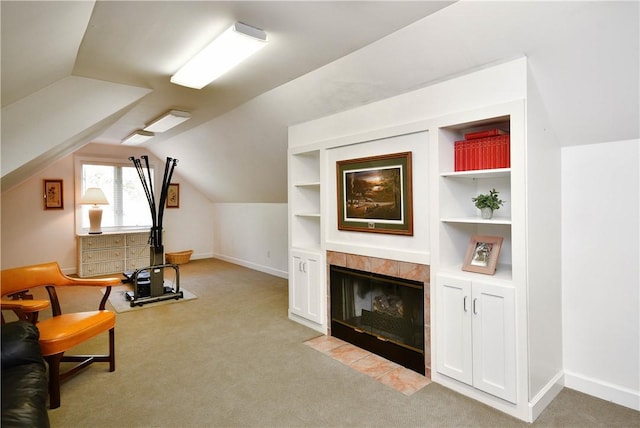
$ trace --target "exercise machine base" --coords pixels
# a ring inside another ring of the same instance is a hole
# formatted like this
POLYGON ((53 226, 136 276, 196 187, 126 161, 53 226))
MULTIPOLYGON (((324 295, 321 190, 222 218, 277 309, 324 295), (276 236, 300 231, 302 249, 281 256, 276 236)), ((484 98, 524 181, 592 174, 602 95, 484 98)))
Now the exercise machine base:
POLYGON ((131 307, 140 306, 148 303, 152 303, 161 301, 174 299, 178 300, 184 297, 183 291, 177 292, 174 290, 169 288, 170 291, 165 291, 165 293, 159 296, 155 296, 139 297, 136 299, 133 291, 129 291, 125 293, 126 299, 130 301, 131 307))
POLYGON ((179 266, 176 264, 163 264, 148 266, 134 271, 124 272, 125 282, 129 282, 133 284, 133 291, 129 291, 125 293, 125 297, 130 303, 130 307, 141 306, 145 304, 174 299, 178 300, 184 297, 184 293, 180 291, 180 283, 179 266), (164 286, 164 275, 163 273, 165 268, 171 268, 175 270, 175 288, 164 286))

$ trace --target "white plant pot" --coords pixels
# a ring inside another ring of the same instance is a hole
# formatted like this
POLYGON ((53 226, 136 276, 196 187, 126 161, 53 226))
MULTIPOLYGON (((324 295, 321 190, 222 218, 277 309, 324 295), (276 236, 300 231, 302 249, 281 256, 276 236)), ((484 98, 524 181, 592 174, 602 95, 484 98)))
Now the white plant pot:
POLYGON ((481 217, 484 219, 491 219, 493 215, 493 209, 486 207, 488 208, 481 208, 481 217))

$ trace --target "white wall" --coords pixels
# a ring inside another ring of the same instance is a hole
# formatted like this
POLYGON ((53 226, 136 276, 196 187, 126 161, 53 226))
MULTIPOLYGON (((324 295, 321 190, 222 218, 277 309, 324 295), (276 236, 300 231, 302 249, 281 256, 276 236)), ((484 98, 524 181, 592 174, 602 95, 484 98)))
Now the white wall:
POLYGON ((284 278, 288 277, 287 250, 287 204, 233 203, 219 203, 213 205, 213 225, 215 232, 213 239, 214 257, 284 278))
MULTIPOLYGON (((1 193, 1 265, 3 269, 18 266, 53 261, 57 261, 66 273, 76 273, 77 263, 75 228, 74 156, 70 155, 50 165, 39 173, 17 186, 1 193), (64 210, 43 210, 43 178, 52 179, 63 179, 64 210)), ((172 182, 180 184, 180 209, 165 209, 164 224, 164 234, 165 252, 194 249, 193 258, 213 257, 212 238, 213 234, 212 213, 212 203, 188 183, 181 179, 179 169, 187 166, 179 163, 175 170, 172 182)), ((91 144, 76 152, 77 155, 128 159, 129 156, 137 156, 148 153, 140 149, 122 146, 91 144)), ((163 169, 164 161, 155 159, 149 158, 163 169)))
POLYGON ((1 194, 1 265, 2 269, 24 265, 55 261, 68 273, 75 272, 76 266, 76 254, 74 201, 73 156, 67 156, 49 166, 39 174, 1 194), (63 209, 43 210, 43 180, 45 179, 63 179, 63 209))
POLYGON ((640 296, 639 292, 640 278, 640 140, 632 140, 564 148, 562 152, 562 250, 564 365, 566 386, 640 411, 640 296))

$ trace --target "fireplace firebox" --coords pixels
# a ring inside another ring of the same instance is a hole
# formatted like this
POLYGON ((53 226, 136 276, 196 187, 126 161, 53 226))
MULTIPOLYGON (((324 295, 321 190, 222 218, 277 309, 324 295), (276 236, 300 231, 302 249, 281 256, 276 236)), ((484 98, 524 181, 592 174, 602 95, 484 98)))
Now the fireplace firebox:
POLYGON ((351 343, 404 366, 421 374, 425 374, 424 334, 424 283, 417 281, 393 277, 336 266, 330 264, 331 335, 351 343))

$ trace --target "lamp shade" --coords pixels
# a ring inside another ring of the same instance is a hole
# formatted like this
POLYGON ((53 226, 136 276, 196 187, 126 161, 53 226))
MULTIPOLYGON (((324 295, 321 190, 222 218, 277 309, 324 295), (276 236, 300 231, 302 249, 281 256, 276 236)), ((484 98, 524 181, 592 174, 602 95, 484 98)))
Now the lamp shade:
POLYGON ((79 203, 86 205, 108 205, 109 203, 103 191, 99 188, 87 188, 84 194, 81 198, 79 203))

